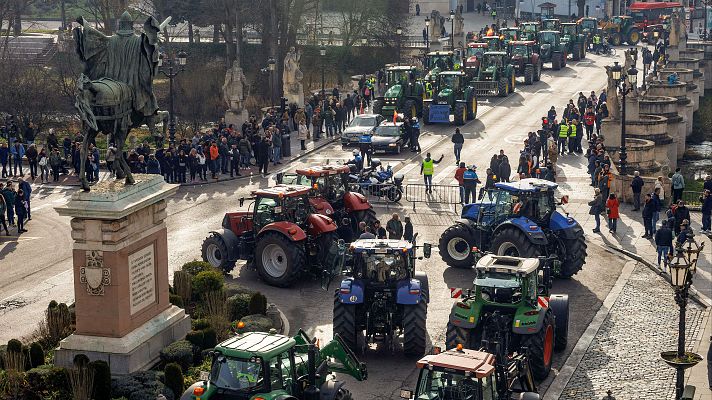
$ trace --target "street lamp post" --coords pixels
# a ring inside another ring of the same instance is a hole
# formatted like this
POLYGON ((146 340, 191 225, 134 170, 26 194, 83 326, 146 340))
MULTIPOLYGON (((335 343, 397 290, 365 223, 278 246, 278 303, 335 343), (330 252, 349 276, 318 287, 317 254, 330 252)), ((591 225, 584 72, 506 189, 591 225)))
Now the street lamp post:
POLYGON ((187 55, 184 51, 180 51, 177 55, 167 59, 164 62, 164 55, 160 53, 158 63, 159 71, 169 79, 169 146, 175 146, 175 134, 176 128, 174 108, 174 79, 179 73, 184 71, 187 60, 187 55))
POLYGON ((324 101, 325 99, 325 67, 324 60, 325 62, 326 49, 322 43, 321 47, 320 48, 321 70, 321 91, 320 96, 324 101))
POLYGON ((613 78, 617 85, 620 84, 620 87, 622 98, 621 132, 619 173, 622 175, 626 175, 627 154, 626 141, 626 95, 637 87, 637 76, 638 70, 633 66, 627 71, 625 75, 622 75, 622 67, 615 61, 614 65, 611 69, 613 78))
POLYGON ((276 62, 274 58, 270 57, 268 60, 269 81, 270 85, 269 84, 270 92, 270 107, 274 107, 275 103, 275 98, 274 94, 275 90, 274 73, 276 69, 276 62))
POLYGON ((451 30, 450 34, 451 42, 451 50, 454 51, 454 24, 455 14, 454 10, 450 10, 450 14, 451 30))
POLYGON ((430 41, 429 36, 429 32, 430 18, 426 16, 425 20, 426 34, 425 42, 426 46, 426 54, 429 53, 429 45, 430 41))
POLYGON ((396 29, 397 41, 398 52, 397 53, 397 61, 398 65, 400 65, 401 59, 401 43, 402 33, 403 33, 401 25, 399 24, 396 29))
POLYGON ((689 292, 696 270, 696 266, 699 255, 704 247, 704 242, 699 246, 695 240, 693 235, 689 234, 685 242, 677 245, 674 250, 675 254, 670 256, 670 273, 671 283, 675 291, 675 301, 679 307, 679 318, 677 351, 675 352, 676 358, 671 360, 663 357, 668 364, 676 367, 676 400, 681 399, 684 391, 684 370, 695 365, 699 360, 699 356, 697 362, 683 361, 687 359, 685 350, 686 312, 686 308, 689 292))

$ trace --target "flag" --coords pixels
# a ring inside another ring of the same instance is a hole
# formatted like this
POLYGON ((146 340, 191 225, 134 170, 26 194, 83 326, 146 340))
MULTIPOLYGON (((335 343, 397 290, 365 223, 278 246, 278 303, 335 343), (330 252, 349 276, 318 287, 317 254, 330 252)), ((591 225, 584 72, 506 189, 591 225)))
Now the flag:
POLYGON ((396 124, 398 115, 396 109, 394 109, 393 119, 393 123, 396 124))

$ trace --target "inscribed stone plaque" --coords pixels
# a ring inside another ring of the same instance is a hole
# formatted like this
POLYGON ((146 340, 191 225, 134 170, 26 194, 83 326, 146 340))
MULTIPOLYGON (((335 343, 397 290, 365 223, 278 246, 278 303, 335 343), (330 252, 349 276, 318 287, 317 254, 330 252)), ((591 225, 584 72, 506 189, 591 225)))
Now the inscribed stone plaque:
POLYGON ((154 247, 152 244, 131 254, 128 258, 129 283, 130 295, 130 313, 133 315, 156 301, 155 272, 154 247))

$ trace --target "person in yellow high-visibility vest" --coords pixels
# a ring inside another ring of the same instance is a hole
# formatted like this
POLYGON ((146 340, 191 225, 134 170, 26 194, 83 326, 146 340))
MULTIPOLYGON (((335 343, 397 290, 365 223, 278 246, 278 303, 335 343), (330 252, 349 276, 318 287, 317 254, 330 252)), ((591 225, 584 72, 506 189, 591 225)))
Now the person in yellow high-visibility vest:
POLYGON ((569 154, 574 154, 575 151, 577 151, 577 128, 578 122, 575 118, 570 122, 569 129, 568 142, 568 146, 569 154))
POLYGON ((427 193, 432 193, 432 177, 434 173, 434 164, 439 164, 443 160, 444 156, 443 154, 438 160, 433 160, 430 153, 427 153, 425 158, 422 162, 420 171, 424 178, 425 187, 427 193))
POLYGON ((567 141, 569 134, 570 128, 568 123, 566 119, 562 119, 561 123, 559 124, 558 145, 558 151, 561 155, 565 155, 567 141))

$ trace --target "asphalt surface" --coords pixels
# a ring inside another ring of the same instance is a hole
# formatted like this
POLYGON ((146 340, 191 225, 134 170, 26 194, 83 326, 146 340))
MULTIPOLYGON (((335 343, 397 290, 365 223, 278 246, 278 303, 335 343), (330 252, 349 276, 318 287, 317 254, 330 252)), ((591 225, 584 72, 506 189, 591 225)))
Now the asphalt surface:
MULTIPOLYGON (((29 231, 17 240, 0 237, 0 322, 0 342, 31 333, 49 300, 70 301, 73 297, 69 219, 57 215, 53 207, 62 204, 76 188, 36 188, 33 203, 33 218, 26 227, 29 231)), ((504 148, 515 170, 519 150, 528 131, 537 129, 542 115, 554 104, 560 112, 563 105, 580 92, 600 91, 605 83, 604 65, 612 64, 613 58, 590 56, 585 60, 571 63, 561 71, 543 70, 542 81, 530 86, 518 85, 515 93, 506 98, 481 99, 477 119, 460 128, 466 138, 462 161, 478 164, 482 175, 493 154, 504 148)), ((274 181, 258 177, 249 179, 182 188, 168 203, 169 268, 177 268, 185 262, 200 258, 200 246, 208 231, 219 226, 225 212, 238 209, 238 199, 256 188, 270 186, 274 181)), ((331 338, 332 293, 321 290, 316 280, 303 279, 292 289, 277 289, 262 284, 254 271, 238 266, 231 276, 235 283, 262 291, 286 313, 294 332, 300 327, 322 339, 331 338)), ((620 273, 623 264, 620 257, 590 246, 588 262, 583 271, 571 280, 555 283, 554 291, 571 295, 572 316, 569 349, 555 358, 554 369, 563 364, 566 355, 593 316, 620 273)), ((401 387, 412 387, 417 376, 413 360, 403 358, 397 351, 394 356, 385 349, 373 348, 364 358, 369 368, 369 384, 348 384, 356 398, 397 398, 401 387)), ((435 251, 432 258, 418 264, 430 277, 431 302, 428 317, 429 341, 440 346, 444 343, 445 325, 451 304, 448 287, 468 287, 473 279, 471 272, 447 268, 435 251)), ((416 209, 403 201, 401 205, 376 208, 384 223, 392 211, 410 214, 422 240, 436 244, 440 233, 456 218, 450 207, 418 203, 416 209)), ((449 184, 453 181, 455 162, 449 137, 455 128, 447 125, 424 126, 421 142, 424 155, 427 150, 436 158, 445 154, 443 162, 436 167, 434 183, 449 184)), ((405 152, 399 155, 379 157, 405 175, 405 184, 420 183, 419 168, 421 157, 415 153, 405 152)), ((284 168, 348 159, 351 155, 335 143, 284 168)))

